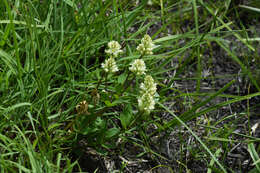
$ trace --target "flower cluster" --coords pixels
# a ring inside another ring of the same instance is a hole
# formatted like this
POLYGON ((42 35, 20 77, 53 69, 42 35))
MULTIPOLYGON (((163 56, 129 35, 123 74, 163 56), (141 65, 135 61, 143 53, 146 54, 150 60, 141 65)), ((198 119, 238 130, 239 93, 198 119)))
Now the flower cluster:
POLYGON ((119 53, 120 53, 124 52, 121 50, 121 45, 116 41, 110 41, 108 44, 108 48, 110 49, 105 50, 105 52, 113 57, 117 57, 119 53))
POLYGON ((147 93, 153 96, 154 96, 154 93, 155 95, 157 89, 156 87, 156 83, 154 83, 154 81, 152 77, 153 76, 147 75, 145 78, 143 84, 142 82, 140 86, 141 92, 141 94, 143 94, 147 93))
POLYGON ((137 75, 140 75, 145 74, 146 68, 144 61, 141 59, 137 59, 131 63, 131 67, 129 67, 129 70, 137 75))
POLYGON ((142 39, 140 44, 138 45, 137 50, 143 55, 152 55, 153 53, 152 51, 155 46, 152 41, 151 37, 150 36, 146 34, 142 39))
POLYGON ((141 91, 140 93, 142 94, 141 97, 138 98, 138 103, 139 109, 143 111, 148 114, 154 109, 155 102, 154 100, 154 96, 156 92, 156 84, 153 79, 150 75, 147 75, 145 78, 143 83, 141 83, 140 87, 141 91))
POLYGON ((148 114, 154 109, 155 102, 153 96, 149 95, 151 94, 146 93, 144 94, 139 98, 138 99, 138 103, 139 109, 143 111, 148 114))
POLYGON ((88 102, 87 104, 86 100, 85 100, 81 102, 76 106, 77 113, 80 114, 89 114, 88 109, 88 102))
POLYGON ((118 67, 117 66, 114 58, 112 57, 108 58, 110 59, 105 60, 105 62, 101 64, 102 68, 107 72, 112 72, 110 73, 117 72, 118 71, 118 67))
MULTIPOLYGON (((156 92, 156 85, 151 75, 146 75, 143 83, 141 83, 140 88, 140 92, 141 96, 138 99, 138 105, 139 109, 147 114, 151 114, 150 113, 154 108, 155 103, 154 98, 154 96, 156 92)), ((143 55, 152 55, 153 53, 152 51, 155 46, 152 41, 151 37, 150 36, 146 34, 142 39, 140 44, 138 45, 137 50, 137 51, 143 55)), ((140 75, 145 74, 146 69, 145 62, 141 59, 137 59, 131 63, 131 67, 129 67, 129 70, 137 75, 140 75)))
MULTIPOLYGON (((144 79, 144 82, 140 84, 140 95, 138 98, 138 104, 139 110, 147 114, 151 114, 149 113, 154 109, 155 103, 154 97, 157 89, 154 80, 151 75, 146 75, 144 79)), ((108 44, 108 49, 104 51, 111 56, 107 59, 101 65, 105 72, 109 73, 113 73, 118 71, 119 70, 116 64, 115 58, 119 55, 118 54, 123 52, 120 45, 117 41, 110 41, 108 44)), ((140 44, 138 45, 137 50, 138 51, 143 55, 150 55, 154 53, 152 51, 155 46, 152 41, 151 37, 149 35, 145 35, 142 39, 140 44)), ((143 59, 135 59, 130 65, 129 70, 138 76, 147 74, 146 73, 146 67, 145 63, 143 59)))
POLYGON ((108 44, 108 48, 110 48, 104 51, 111 56, 110 57, 110 58, 106 60, 105 61, 105 62, 101 64, 102 68, 106 71, 104 72, 113 73, 118 71, 118 67, 117 67, 115 59, 118 55, 118 54, 124 52, 121 49, 121 45, 116 41, 110 41, 108 44))

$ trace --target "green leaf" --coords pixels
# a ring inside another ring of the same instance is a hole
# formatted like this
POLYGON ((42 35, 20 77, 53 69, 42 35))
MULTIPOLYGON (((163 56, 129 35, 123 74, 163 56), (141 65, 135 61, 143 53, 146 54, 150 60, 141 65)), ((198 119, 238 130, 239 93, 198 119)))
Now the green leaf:
MULTIPOLYGON (((216 158, 220 157, 221 152, 222 152, 221 148, 217 149, 217 151, 215 153, 216 158)), ((210 167, 214 167, 213 166, 215 162, 213 158, 212 158, 210 162, 210 167)), ((210 168, 209 167, 207 173, 212 173, 212 169, 210 168)))
POLYGON ((123 84, 125 81, 127 77, 127 75, 128 74, 125 73, 121 74, 118 78, 118 82, 119 84, 123 84))
POLYGON ((256 169, 258 168, 254 168, 250 170, 249 173, 258 173, 260 172, 256 169))
POLYGON ((127 128, 131 122, 132 116, 131 111, 132 113, 132 108, 130 104, 128 104, 120 115, 120 120, 122 125, 124 129, 128 129, 127 128))
POLYGON ((64 124, 60 123, 53 123, 55 124, 51 124, 48 128, 48 132, 49 131, 56 128, 57 127, 61 126, 62 125, 64 124))
POLYGON ((77 6, 73 1, 69 0, 63 0, 67 5, 71 6, 74 10, 78 10, 77 6))
POLYGON ((106 106, 111 107, 114 105, 108 100, 105 101, 106 106))
POLYGON ((249 143, 251 144, 248 144, 248 150, 254 162, 254 164, 255 164, 258 171, 259 173, 260 171, 260 163, 258 162, 259 158, 257 151, 256 151, 253 143, 249 143))
POLYGON ((12 72, 12 73, 16 75, 17 73, 18 75, 17 65, 16 61, 14 59, 11 55, 0 49, 0 59, 4 60, 3 61, 9 68, 12 72))
POLYGON ((25 102, 23 103, 19 103, 10 107, 9 106, 6 110, 5 108, 5 112, 9 112, 21 107, 27 106, 31 106, 31 103, 25 102))
POLYGON ((105 132, 105 137, 107 138, 111 138, 117 135, 120 131, 118 128, 113 128, 109 129, 109 130, 105 132))
MULTIPOLYGON (((106 106, 111 107, 115 106, 123 102, 121 99, 118 99, 112 102, 112 103, 108 100, 105 101, 106 106)), ((114 96, 115 96, 115 95, 114 94, 114 96)))
POLYGON ((243 5, 239 5, 240 8, 242 8, 256 12, 260 13, 260 8, 257 8, 249 6, 243 5))
POLYGON ((255 162, 254 163, 253 165, 260 164, 260 159, 255 162))
POLYGON ((216 137, 206 137, 206 139, 211 140, 225 142, 240 142, 237 140, 233 140, 224 138, 216 137))

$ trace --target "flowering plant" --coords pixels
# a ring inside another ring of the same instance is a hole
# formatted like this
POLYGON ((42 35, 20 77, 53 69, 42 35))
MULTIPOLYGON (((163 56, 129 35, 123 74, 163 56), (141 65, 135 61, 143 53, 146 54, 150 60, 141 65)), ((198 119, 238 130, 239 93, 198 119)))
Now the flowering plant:
POLYGON ((140 44, 138 45, 137 50, 143 55, 151 55, 153 54, 152 50, 154 49, 155 45, 154 45, 150 36, 146 34, 142 39, 140 44))
POLYGON ((113 57, 118 57, 119 54, 123 52, 121 49, 121 45, 116 41, 112 40, 114 41, 110 41, 108 44, 108 48, 110 49, 105 50, 105 52, 113 57))
POLYGON ((111 143, 111 138, 117 137, 126 130, 135 126, 141 125, 145 119, 149 119, 149 115, 152 113, 156 106, 155 95, 157 89, 156 84, 153 78, 149 73, 149 70, 146 65, 144 57, 153 54, 154 45, 150 36, 146 34, 142 39, 140 44, 136 48, 139 58, 122 62, 118 55, 123 54, 123 47, 116 41, 110 41, 107 45, 105 52, 108 56, 101 65, 101 69, 98 69, 98 73, 100 73, 100 77, 96 85, 92 88, 89 96, 88 97, 88 101, 85 100, 77 106, 77 110, 80 117, 75 126, 81 133, 90 139, 89 145, 96 146, 98 143, 103 145, 108 139, 111 143), (122 129, 120 128, 120 124, 108 129, 106 128, 112 124, 107 121, 107 115, 116 109, 121 110, 119 117, 122 129), (84 114, 84 116, 80 116, 80 115, 84 114))
POLYGON ((145 74, 146 69, 145 62, 141 59, 137 59, 135 60, 131 63, 131 67, 129 67, 129 70, 132 72, 137 74, 135 75, 140 75, 145 74))

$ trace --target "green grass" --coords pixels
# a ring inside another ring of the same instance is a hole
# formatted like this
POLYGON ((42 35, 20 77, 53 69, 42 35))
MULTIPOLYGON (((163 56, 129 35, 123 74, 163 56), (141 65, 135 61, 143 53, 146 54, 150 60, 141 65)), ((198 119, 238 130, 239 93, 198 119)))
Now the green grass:
MULTIPOLYGON (((147 5, 148 0, 140 1, 137 6, 134 1, 125 0, 121 1, 45 0, 12 0, 1 0, 0 7, 0 152, 0 172, 87 172, 102 171, 102 167, 92 168, 84 163, 84 159, 92 157, 90 147, 101 158, 121 156, 128 159, 126 153, 136 155, 132 160, 147 159, 155 164, 146 163, 151 172, 164 168, 172 172, 196 172, 196 166, 192 169, 191 162, 209 172, 259 172, 259 136, 255 136, 251 128, 254 124, 253 120, 259 117, 257 111, 259 107, 260 87, 259 76, 260 58, 257 52, 259 48, 259 35, 252 22, 242 20, 243 15, 249 13, 249 18, 259 19, 259 9, 255 3, 245 5, 236 3, 232 0, 214 2, 199 0, 152 0, 153 5, 147 5), (147 68, 146 74, 152 76, 157 85, 157 91, 155 95, 155 109, 148 114, 138 108, 139 88, 146 75, 136 76, 129 71, 130 62, 139 58, 144 60, 147 68), (101 66, 109 56, 105 52, 107 45, 113 39, 120 43, 124 52, 115 59, 119 69, 117 73, 107 74, 101 66), (229 156, 239 144, 247 149, 248 166, 229 165, 229 156), (147 32, 151 37, 156 47, 153 51, 153 55, 141 55, 136 49, 147 32), (178 152, 167 155, 162 152, 163 140, 174 140, 179 144, 173 149, 178 152), (228 69, 222 73, 215 71, 219 63, 233 68, 232 72, 228 69), (76 110, 77 105, 85 99, 86 103, 76 110), (209 70, 209 75, 204 76, 205 70, 209 70), (205 89, 205 83, 209 83, 209 89, 205 89), (128 149, 133 148, 132 154, 128 149), (172 137, 175 132, 179 134, 172 137)), ((126 173, 131 164, 122 161, 121 167, 115 168, 126 173)))

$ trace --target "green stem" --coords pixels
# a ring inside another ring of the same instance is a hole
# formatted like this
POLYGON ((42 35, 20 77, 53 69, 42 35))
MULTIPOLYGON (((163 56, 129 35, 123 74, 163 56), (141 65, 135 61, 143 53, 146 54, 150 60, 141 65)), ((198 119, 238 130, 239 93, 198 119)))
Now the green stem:
POLYGON ((128 81, 128 79, 130 75, 130 70, 127 75, 126 79, 123 85, 124 85, 123 88, 123 90, 121 94, 119 95, 122 96, 124 92, 125 92, 128 87, 129 89, 130 84, 132 83, 133 79, 128 81))

